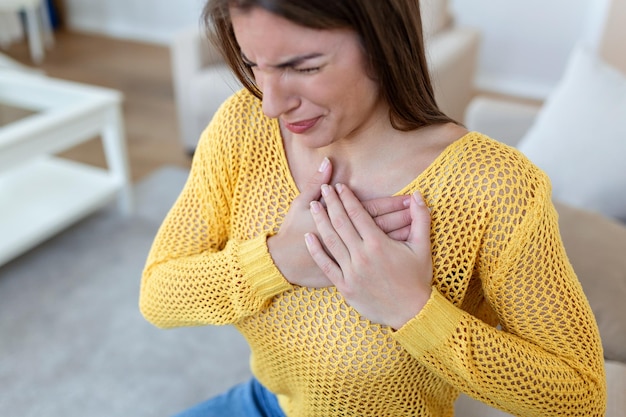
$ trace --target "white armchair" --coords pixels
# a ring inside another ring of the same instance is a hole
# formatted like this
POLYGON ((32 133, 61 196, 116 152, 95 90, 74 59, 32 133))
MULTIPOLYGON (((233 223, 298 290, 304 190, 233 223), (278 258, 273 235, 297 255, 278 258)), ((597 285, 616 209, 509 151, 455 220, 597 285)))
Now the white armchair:
POLYGON ((188 152, 193 153, 201 133, 207 125, 221 104, 234 92, 242 86, 217 51, 200 28, 188 28, 176 34, 170 46, 173 83, 180 138, 188 152))
MULTIPOLYGON (((181 140, 188 151, 193 152, 200 135, 221 103, 241 86, 206 37, 201 28, 188 28, 176 34, 171 44, 171 61, 173 76, 173 82, 181 140)), ((425 40, 437 101, 442 110, 455 119, 461 122, 465 110, 474 92, 474 77, 480 39, 479 33, 476 29, 456 27, 448 9, 448 2, 444 0, 422 0, 422 17, 424 24, 425 40)))
POLYGON ((445 0, 421 0, 420 2, 426 51, 430 69, 436 100, 440 108, 449 116, 462 123, 467 107, 475 93, 474 82, 479 52, 480 40, 480 31, 475 28, 457 26, 449 8, 449 2, 445 0))

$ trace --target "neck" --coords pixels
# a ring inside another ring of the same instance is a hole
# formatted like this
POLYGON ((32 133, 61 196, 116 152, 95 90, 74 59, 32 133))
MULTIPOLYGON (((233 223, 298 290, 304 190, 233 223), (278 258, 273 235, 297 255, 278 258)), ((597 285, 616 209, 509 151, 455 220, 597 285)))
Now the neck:
POLYGON ((304 185, 319 166, 324 157, 328 157, 334 166, 330 184, 345 183, 362 199, 379 197, 392 194, 398 191, 409 183, 431 164, 438 154, 450 143, 464 134, 465 130, 453 124, 430 126, 407 132, 396 130, 389 123, 385 124, 375 123, 369 127, 321 148, 309 148, 300 141, 292 140, 286 135, 285 146, 292 175, 298 186, 304 185))
POLYGON ((416 137, 416 131, 404 132, 396 130, 389 123, 388 127, 377 126, 340 140, 322 148, 308 149, 312 158, 312 163, 317 164, 326 156, 332 161, 333 171, 330 184, 342 183, 348 185, 360 198, 372 198, 398 191, 395 185, 398 181, 394 178, 401 170, 391 173, 389 167, 407 166, 406 161, 407 154, 413 153, 417 144, 420 139, 416 137))
POLYGON ((387 109, 372 114, 372 118, 366 124, 361 126, 344 137, 322 148, 311 149, 319 157, 327 156, 339 164, 349 167, 358 168, 359 165, 366 167, 376 166, 378 161, 384 160, 387 155, 391 154, 394 148, 394 144, 398 144, 406 134, 393 128, 389 119, 388 110, 387 109))

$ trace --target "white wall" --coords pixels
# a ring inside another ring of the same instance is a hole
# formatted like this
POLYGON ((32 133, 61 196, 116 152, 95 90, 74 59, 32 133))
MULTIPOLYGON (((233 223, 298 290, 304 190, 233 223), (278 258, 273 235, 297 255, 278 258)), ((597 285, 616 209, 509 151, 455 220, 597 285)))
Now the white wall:
POLYGON ((202 8, 205 2, 204 0, 64 0, 68 28, 75 30, 104 34, 114 37, 164 44, 168 44, 172 33, 184 27, 192 25, 199 25, 202 8))
POLYGON ((560 78, 572 48, 581 39, 595 47, 604 21, 607 0, 452 0, 452 10, 459 24, 479 27, 483 35, 476 85, 483 90, 543 100, 560 78))

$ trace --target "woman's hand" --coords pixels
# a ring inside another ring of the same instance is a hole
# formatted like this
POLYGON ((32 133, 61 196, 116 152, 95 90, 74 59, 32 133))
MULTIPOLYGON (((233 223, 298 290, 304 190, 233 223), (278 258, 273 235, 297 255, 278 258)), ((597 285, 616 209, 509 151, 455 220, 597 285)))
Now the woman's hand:
MULTIPOLYGON (((332 286, 333 284, 318 267, 311 257, 304 243, 303 236, 308 233, 312 233, 317 230, 310 211, 310 201, 320 202, 321 196, 320 187, 331 179, 332 165, 326 157, 320 168, 302 188, 301 194, 294 199, 277 234, 268 238, 267 242, 269 251, 276 265, 287 280, 291 283, 297 285, 316 288, 332 286)), ((407 195, 374 199, 358 203, 365 210, 366 214, 378 227, 391 238, 403 241, 407 239, 410 231, 411 217, 409 210, 409 203, 410 199, 407 195)))
POLYGON ((316 200, 309 205, 319 234, 307 233, 305 239, 310 255, 318 266, 342 294, 348 303, 362 315, 371 321, 398 329, 421 311, 431 294, 432 266, 430 235, 430 214, 419 192, 410 197, 411 226, 405 241, 392 240, 375 222, 361 203, 347 186, 339 184, 334 188, 327 185, 321 185, 326 208, 316 200))

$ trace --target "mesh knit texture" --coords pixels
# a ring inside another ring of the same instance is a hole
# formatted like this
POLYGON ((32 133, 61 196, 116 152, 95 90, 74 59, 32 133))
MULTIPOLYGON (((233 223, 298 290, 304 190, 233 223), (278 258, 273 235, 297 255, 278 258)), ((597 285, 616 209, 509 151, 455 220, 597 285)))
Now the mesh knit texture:
POLYGON ((226 102, 201 137, 186 185, 161 226, 150 251, 142 279, 140 305, 143 316, 159 327, 234 324, 248 340, 252 353, 252 371, 262 384, 275 393, 288 417, 353 416, 450 416, 459 391, 513 414, 533 416, 603 416, 605 404, 605 380, 601 345, 597 325, 561 243, 548 178, 517 151, 473 131, 449 146, 425 171, 398 193, 407 194, 419 189, 432 210, 431 242, 434 266, 433 295, 421 312, 398 331, 369 322, 348 305, 335 287, 312 289, 290 285, 274 265, 266 244, 267 236, 275 234, 298 191, 289 171, 277 121, 263 116, 259 101, 243 90, 226 102))

